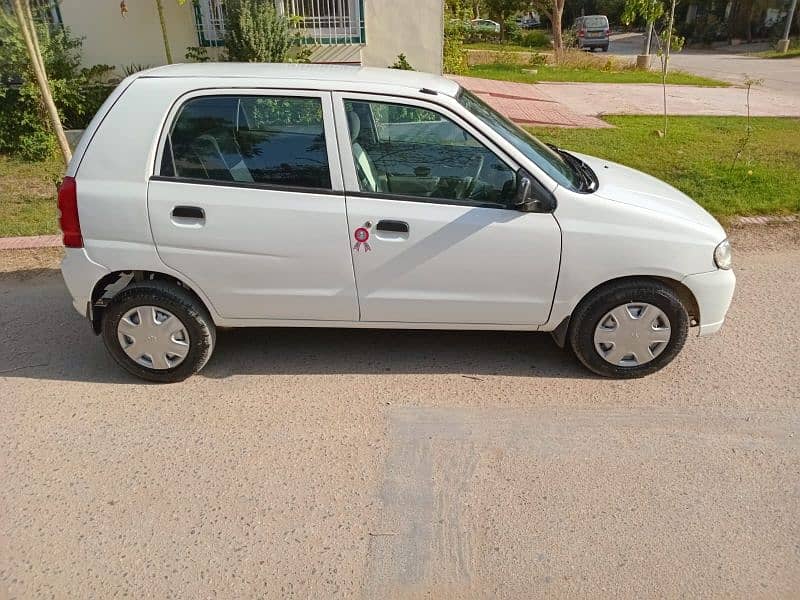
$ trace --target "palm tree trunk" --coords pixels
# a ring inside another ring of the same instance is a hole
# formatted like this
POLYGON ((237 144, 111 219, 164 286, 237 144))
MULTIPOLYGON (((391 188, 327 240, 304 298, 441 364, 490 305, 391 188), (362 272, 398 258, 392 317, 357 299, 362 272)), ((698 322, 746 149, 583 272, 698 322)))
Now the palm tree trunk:
POLYGON ((13 0, 13 7, 26 47, 42 98, 66 164, 71 160, 72 154, 52 96, 37 39, 35 26, 29 16, 31 15, 29 0, 13 0))
POLYGON ((166 59, 168 64, 174 63, 169 43, 165 19, 163 9, 162 0, 155 0, 156 5, 159 17, 162 34, 165 50, 166 59))

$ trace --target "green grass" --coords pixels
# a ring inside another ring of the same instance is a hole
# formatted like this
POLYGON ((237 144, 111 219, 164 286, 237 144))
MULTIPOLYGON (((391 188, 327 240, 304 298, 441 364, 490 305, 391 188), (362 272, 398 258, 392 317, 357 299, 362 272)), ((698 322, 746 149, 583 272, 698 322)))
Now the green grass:
POLYGON ((541 139, 575 151, 598 156, 644 171, 670 183, 690 196, 716 216, 800 213, 800 178, 797 174, 800 163, 800 119, 778 118, 752 118, 752 135, 734 166, 734 159, 745 135, 746 121, 745 117, 670 117, 667 137, 661 138, 655 132, 663 128, 663 118, 654 116, 611 116, 605 118, 615 129, 579 129, 529 128, 541 139))
POLYGON ((58 232, 56 198, 56 183, 63 174, 63 163, 57 158, 41 162, 26 162, 0 155, 0 237, 52 234, 58 232))
MULTIPOLYGON (((661 83, 660 72, 637 70, 632 68, 624 69, 613 67, 609 70, 590 67, 567 67, 551 65, 532 67, 498 64, 482 64, 472 66, 467 70, 466 75, 475 77, 525 83, 548 82, 624 83, 661 83)), ((728 83, 679 71, 673 71, 668 74, 667 83, 708 87, 728 87, 728 83)))
POLYGON ((476 42, 474 43, 464 44, 464 49, 469 50, 479 50, 503 52, 505 51, 514 52, 533 52, 552 51, 552 45, 548 44, 540 47, 530 47, 507 43, 481 42, 476 42))
POLYGON ((754 55, 762 58, 779 59, 793 58, 800 57, 800 47, 795 47, 789 49, 786 53, 782 53, 772 50, 757 53, 754 55))

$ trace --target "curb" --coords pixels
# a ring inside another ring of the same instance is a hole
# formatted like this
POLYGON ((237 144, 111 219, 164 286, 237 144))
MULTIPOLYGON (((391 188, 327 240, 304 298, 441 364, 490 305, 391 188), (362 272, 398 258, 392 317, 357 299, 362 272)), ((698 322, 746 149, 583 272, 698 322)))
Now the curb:
POLYGON ((8 237, 4 238, 0 237, 0 251, 4 250, 23 249, 30 249, 56 247, 62 247, 62 240, 61 236, 26 236, 22 237, 8 237))

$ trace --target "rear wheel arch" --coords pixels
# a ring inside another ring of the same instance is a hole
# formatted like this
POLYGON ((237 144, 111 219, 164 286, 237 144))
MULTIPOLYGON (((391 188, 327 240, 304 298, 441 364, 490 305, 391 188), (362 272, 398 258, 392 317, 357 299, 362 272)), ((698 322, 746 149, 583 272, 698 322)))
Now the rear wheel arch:
POLYGON ((202 305, 212 318, 214 314, 209 303, 190 285, 175 276, 161 272, 146 270, 117 270, 107 274, 97 281, 92 291, 91 300, 91 319, 94 332, 99 335, 101 331, 102 315, 105 308, 118 294, 133 283, 151 281, 160 281, 172 284, 186 291, 198 302, 202 305))

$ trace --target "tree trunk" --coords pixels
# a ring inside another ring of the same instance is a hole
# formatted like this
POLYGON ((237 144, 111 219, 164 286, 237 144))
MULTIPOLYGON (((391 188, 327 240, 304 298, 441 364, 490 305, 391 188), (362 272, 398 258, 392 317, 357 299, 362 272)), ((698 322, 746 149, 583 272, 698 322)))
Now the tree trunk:
POLYGON ((173 60, 169 43, 165 19, 163 9, 162 0, 155 0, 161 28, 167 63, 172 65, 173 60))
POLYGON ((676 3, 676 0, 672 0, 671 5, 670 15, 668 23, 666 45, 663 61, 662 70, 663 107, 664 109, 664 135, 666 138, 668 123, 667 101, 666 84, 666 78, 668 70, 668 64, 670 56, 671 45, 676 3))
POLYGON ((643 50, 642 55, 649 55, 651 50, 652 37, 654 25, 653 21, 649 21, 647 25, 647 31, 644 42, 643 50))
POLYGON ((553 11, 551 22, 552 26, 554 51, 558 52, 563 51, 562 22, 562 18, 564 6, 564 0, 554 0, 553 11))
POLYGON ((29 0, 13 0, 14 11, 29 55, 31 65, 48 115, 66 164, 70 162, 72 155, 48 82, 46 72, 41 54, 38 50, 38 42, 35 25, 28 17, 31 13, 29 4, 29 0))

